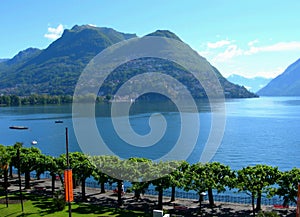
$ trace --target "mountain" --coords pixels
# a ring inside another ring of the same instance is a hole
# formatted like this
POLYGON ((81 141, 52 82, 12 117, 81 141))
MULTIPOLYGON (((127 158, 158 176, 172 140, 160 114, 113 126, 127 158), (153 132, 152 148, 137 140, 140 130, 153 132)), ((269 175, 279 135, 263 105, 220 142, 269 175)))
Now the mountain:
POLYGON ((260 77, 256 77, 250 78, 244 77, 240 75, 233 74, 228 77, 227 76, 227 80, 235 84, 237 84, 243 86, 248 90, 255 93, 262 88, 268 84, 272 79, 270 78, 260 77))
MULTIPOLYGON (((100 27, 95 27, 87 25, 79 26, 75 25, 72 29, 65 29, 61 37, 49 45, 46 49, 42 50, 31 48, 21 52, 11 59, 0 63, 0 94, 16 94, 22 96, 34 93, 40 94, 61 95, 72 95, 77 81, 82 71, 88 62, 96 55, 104 49, 112 45, 121 41, 137 37, 135 34, 130 34, 122 33, 110 28, 100 27)), ((130 78, 136 75, 137 71, 146 72, 153 69, 152 66, 156 66, 157 70, 172 74, 175 78, 189 86, 192 95, 198 98, 206 97, 205 91, 198 81, 181 67, 174 63, 163 60, 152 58, 133 60, 119 67, 112 73, 99 92, 103 96, 112 95, 116 92, 117 88, 130 78), (148 66, 151 62, 151 67, 148 66)), ((255 97, 256 95, 247 91, 245 88, 231 83, 224 78, 219 71, 208 62, 205 58, 201 57, 201 62, 204 68, 208 66, 212 67, 222 86, 227 97, 255 97)), ((159 30, 148 35, 166 37, 181 41, 179 37, 167 30, 159 30)))
POLYGON ((137 36, 134 34, 127 34, 118 32, 110 28, 104 28, 94 27, 87 25, 79 26, 75 25, 72 29, 64 31, 61 37, 52 43, 45 49, 40 51, 40 53, 36 53, 30 57, 22 54, 26 54, 28 50, 23 51, 18 54, 12 59, 6 62, 0 63, 0 93, 8 94, 27 95, 34 93, 56 95, 72 94, 78 78, 80 74, 88 62, 97 54, 107 47, 113 44, 137 36), (27 57, 26 61, 21 61, 15 62, 16 59, 20 59, 19 56, 23 56, 22 60, 27 57), (16 62, 13 64, 9 63, 16 62))
POLYGON ((298 59, 298 60, 289 66, 287 68, 284 72, 272 80, 263 88, 258 91, 257 94, 261 96, 300 96, 300 59, 298 59))
POLYGON ((164 37, 174 39, 180 41, 182 40, 178 37, 178 36, 171 32, 167 30, 158 30, 154 32, 147 35, 145 36, 153 36, 164 37))
POLYGON ((6 58, 4 59, 0 59, 0 63, 3 62, 8 61, 6 60, 10 60, 6 58))

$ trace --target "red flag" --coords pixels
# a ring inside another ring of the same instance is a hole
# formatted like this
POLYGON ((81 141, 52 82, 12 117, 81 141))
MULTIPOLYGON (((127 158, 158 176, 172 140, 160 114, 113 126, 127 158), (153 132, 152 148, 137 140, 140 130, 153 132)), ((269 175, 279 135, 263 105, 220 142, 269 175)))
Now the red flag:
POLYGON ((65 198, 66 202, 72 202, 73 200, 73 191, 72 174, 72 169, 66 169, 64 172, 64 177, 65 193, 65 198))

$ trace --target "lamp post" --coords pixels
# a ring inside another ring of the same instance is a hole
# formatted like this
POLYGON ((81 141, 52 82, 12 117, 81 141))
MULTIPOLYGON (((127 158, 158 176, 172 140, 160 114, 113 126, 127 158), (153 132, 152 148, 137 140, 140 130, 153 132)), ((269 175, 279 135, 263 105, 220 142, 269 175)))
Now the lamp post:
POLYGON ((64 173, 65 191, 65 198, 68 203, 68 205, 69 217, 73 216, 72 215, 71 204, 72 199, 73 201, 73 197, 72 174, 72 169, 70 168, 69 159, 68 141, 68 128, 66 128, 66 158, 67 168, 64 173))

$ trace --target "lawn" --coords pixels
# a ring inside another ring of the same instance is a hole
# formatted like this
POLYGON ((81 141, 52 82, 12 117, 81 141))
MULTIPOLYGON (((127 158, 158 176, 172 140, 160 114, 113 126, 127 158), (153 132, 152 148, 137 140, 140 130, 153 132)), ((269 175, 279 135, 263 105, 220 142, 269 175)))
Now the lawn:
MULTIPOLYGON (((7 209, 6 204, 0 203, 0 216, 3 217, 7 216, 12 217, 26 216, 27 217, 37 217, 41 216, 50 217, 64 217, 68 216, 68 207, 67 205, 63 211, 54 211, 55 209, 52 198, 44 197, 46 196, 30 195, 25 195, 26 200, 24 203, 24 213, 22 213, 21 208, 21 204, 17 203, 9 204, 7 209)), ((98 216, 96 217, 105 216, 132 217, 151 216, 150 214, 146 214, 142 212, 104 207, 100 207, 100 206, 83 203, 72 203, 72 217, 81 216, 90 217, 98 216)), ((11 197, 10 201, 14 200, 14 196, 9 196, 11 197)), ((0 197, 3 201, 4 198, 5 197, 0 197)))

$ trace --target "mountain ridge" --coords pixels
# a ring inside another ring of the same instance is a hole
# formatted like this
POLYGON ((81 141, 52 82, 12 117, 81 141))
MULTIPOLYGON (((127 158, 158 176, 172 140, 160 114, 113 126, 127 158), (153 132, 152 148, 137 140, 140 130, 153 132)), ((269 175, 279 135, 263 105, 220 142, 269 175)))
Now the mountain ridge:
MULTIPOLYGON (((0 63, 0 94, 16 94, 22 96, 29 95, 33 93, 55 95, 72 95, 78 78, 80 74, 86 65, 93 57, 106 48, 115 43, 132 38, 137 37, 135 34, 122 33, 110 28, 104 27, 94 27, 89 25, 75 26, 70 29, 65 29, 61 37, 53 42, 46 48, 42 50, 32 48, 23 53, 21 52, 11 59, 0 63), (25 58, 21 57, 21 64, 7 64, 7 62, 20 57, 26 52, 32 53, 25 58)), ((227 81, 216 68, 212 66, 223 87, 227 97, 255 97, 256 95, 247 91, 246 89, 238 85, 235 85, 227 81)), ((147 35, 150 36, 157 36, 173 38, 181 41, 181 39, 173 33, 167 30, 158 30, 147 35)), ((106 92, 103 92, 104 96, 113 94, 115 83, 107 86, 106 92)), ((195 92, 204 90, 195 87, 194 94, 200 97, 206 94, 195 92)), ((166 70, 177 70, 175 65, 166 66, 166 70)), ((126 73, 132 74, 129 69, 126 73)), ((204 57, 203 58, 206 62, 211 65, 204 57)), ((113 83, 113 81, 107 83, 113 83)))
POLYGON ((236 84, 243 86, 248 90, 255 93, 262 88, 268 84, 272 79, 273 78, 268 78, 260 76, 256 76, 251 78, 249 78, 239 75, 235 74, 231 74, 231 75, 227 77, 227 81, 228 80, 233 83, 236 84))
POLYGON ((300 58, 286 68, 283 73, 279 75, 268 83, 266 86, 258 91, 257 94, 263 96, 300 96, 300 58))

